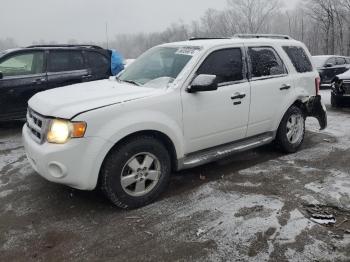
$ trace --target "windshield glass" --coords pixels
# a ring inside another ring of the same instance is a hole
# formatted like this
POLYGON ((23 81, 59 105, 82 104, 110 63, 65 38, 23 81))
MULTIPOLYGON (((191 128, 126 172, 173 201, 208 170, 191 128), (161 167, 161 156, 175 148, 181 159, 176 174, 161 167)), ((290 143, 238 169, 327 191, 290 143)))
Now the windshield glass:
POLYGON ((326 62, 329 57, 323 57, 319 56, 321 57, 314 56, 313 59, 313 61, 316 67, 319 68, 324 67, 324 66, 326 62))
POLYGON ((157 47, 148 51, 129 66, 119 75, 119 80, 155 88, 158 87, 162 88, 175 80, 176 78, 199 49, 199 47, 157 47))

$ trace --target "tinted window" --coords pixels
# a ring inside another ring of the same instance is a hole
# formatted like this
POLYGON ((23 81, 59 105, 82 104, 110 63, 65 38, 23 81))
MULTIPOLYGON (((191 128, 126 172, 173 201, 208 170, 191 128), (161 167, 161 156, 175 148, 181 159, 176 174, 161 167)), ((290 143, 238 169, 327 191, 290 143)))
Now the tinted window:
POLYGON ((61 72, 66 71, 79 70, 84 69, 84 60, 81 52, 77 51, 50 51, 49 60, 49 72, 61 72))
POLYGON ((326 66, 328 64, 332 65, 336 65, 336 60, 333 56, 333 58, 328 59, 326 63, 326 66))
POLYGON ((346 58, 346 64, 350 64, 350 58, 346 58))
POLYGON ((337 58, 336 59, 336 64, 339 65, 344 65, 346 62, 344 58, 339 57, 337 58))
POLYGON ((43 73, 44 59, 44 52, 32 52, 30 53, 25 53, 14 55, 8 58, 5 58, 0 64, 0 70, 3 74, 4 77, 8 76, 12 76, 27 75, 43 73))
POLYGON ((235 48, 233 49, 227 49, 216 51, 210 54, 206 59, 198 70, 196 74, 205 74, 216 75, 219 83, 231 82, 235 81, 244 80, 243 73, 243 68, 242 53, 240 48, 235 48))
POLYGON ((302 73, 308 72, 312 72, 313 70, 312 64, 308 56, 302 47, 285 46, 283 48, 289 57, 293 64, 297 72, 302 73))
POLYGON ((286 74, 287 72, 285 67, 282 61, 273 48, 269 47, 251 47, 247 50, 250 57, 251 63, 252 77, 259 77, 279 75, 286 74))
POLYGON ((89 65, 91 68, 93 72, 102 73, 108 73, 109 75, 110 67, 110 61, 103 55, 96 52, 88 52, 86 53, 89 65))

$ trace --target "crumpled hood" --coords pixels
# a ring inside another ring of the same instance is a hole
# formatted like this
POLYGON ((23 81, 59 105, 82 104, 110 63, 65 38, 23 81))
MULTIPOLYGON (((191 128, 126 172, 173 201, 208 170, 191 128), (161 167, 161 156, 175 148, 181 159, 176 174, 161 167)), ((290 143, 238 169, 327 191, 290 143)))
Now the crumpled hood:
POLYGON ((30 108, 42 115, 62 118, 66 119, 70 119, 74 116, 82 112, 91 110, 110 105, 121 103, 127 101, 143 98, 154 95, 160 92, 160 89, 149 88, 136 86, 129 84, 107 79, 79 84, 53 89, 36 94, 28 102, 30 108))
POLYGON ((347 71, 342 74, 338 75, 337 74, 337 78, 340 80, 350 80, 350 70, 347 71))

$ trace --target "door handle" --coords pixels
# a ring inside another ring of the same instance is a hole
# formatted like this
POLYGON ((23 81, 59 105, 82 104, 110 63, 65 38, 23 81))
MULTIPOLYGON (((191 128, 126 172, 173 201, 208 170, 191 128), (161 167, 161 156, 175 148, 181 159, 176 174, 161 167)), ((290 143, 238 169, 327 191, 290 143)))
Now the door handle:
POLYGON ((44 82, 46 82, 46 78, 38 78, 40 79, 36 79, 31 82, 34 84, 40 84, 44 82))
POLYGON ((242 93, 238 93, 234 94, 231 98, 232 100, 241 99, 245 98, 246 96, 246 94, 242 93))
POLYGON ((289 90, 291 87, 291 85, 283 84, 285 85, 281 85, 283 86, 280 88, 281 91, 285 90, 289 90))
POLYGON ((83 80, 88 79, 92 77, 92 75, 86 75, 82 76, 82 78, 83 80))

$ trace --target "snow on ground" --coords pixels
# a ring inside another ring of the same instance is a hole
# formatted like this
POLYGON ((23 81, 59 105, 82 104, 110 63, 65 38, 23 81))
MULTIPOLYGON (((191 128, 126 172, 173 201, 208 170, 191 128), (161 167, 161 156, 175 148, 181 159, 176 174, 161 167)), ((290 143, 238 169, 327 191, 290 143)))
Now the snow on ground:
MULTIPOLYGON (((348 158, 350 151, 350 110, 329 110, 329 127, 324 131, 319 131, 317 121, 307 120, 308 131, 303 149, 294 155, 281 155, 268 147, 239 154, 231 159, 182 172, 174 176, 167 194, 156 203, 140 209, 126 212, 114 209, 97 194, 75 191, 47 182, 34 173, 25 158, 19 131, 0 133, 0 250, 6 260, 19 260, 28 256, 40 260, 74 260, 83 257, 87 260, 156 261, 350 261, 350 235, 340 231, 342 227, 350 229, 350 224, 340 224, 344 217, 338 219, 337 229, 319 225, 306 216, 304 207, 315 203, 350 210, 350 182, 348 158)), ((324 101, 329 105, 329 91, 322 91, 324 101)))

